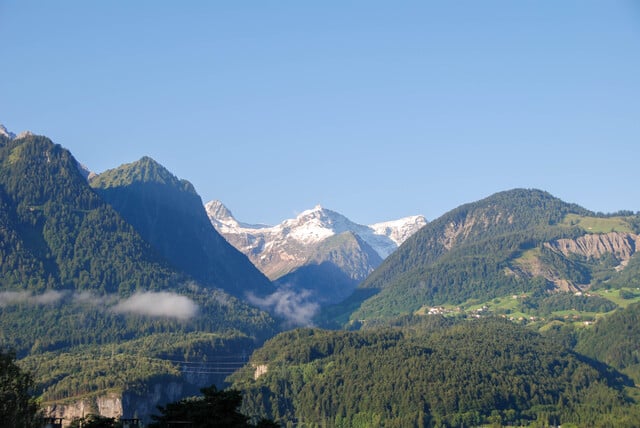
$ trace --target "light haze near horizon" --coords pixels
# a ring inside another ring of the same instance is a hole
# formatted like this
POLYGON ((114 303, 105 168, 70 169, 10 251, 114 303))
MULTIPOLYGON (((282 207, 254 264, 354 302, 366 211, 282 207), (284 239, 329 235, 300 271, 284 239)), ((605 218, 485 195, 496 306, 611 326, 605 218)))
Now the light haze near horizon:
POLYGON ((66 147, 91 170, 101 172, 149 155, 179 177, 192 181, 204 202, 219 198, 242 222, 276 224, 318 204, 339 212, 358 223, 368 224, 421 213, 430 221, 459 205, 516 187, 537 188, 595 211, 640 210, 639 161, 640 101, 640 3, 631 1, 484 1, 434 2, 322 1, 113 2, 0 0, 0 41, 3 63, 0 73, 0 122, 15 133, 28 129, 66 147))

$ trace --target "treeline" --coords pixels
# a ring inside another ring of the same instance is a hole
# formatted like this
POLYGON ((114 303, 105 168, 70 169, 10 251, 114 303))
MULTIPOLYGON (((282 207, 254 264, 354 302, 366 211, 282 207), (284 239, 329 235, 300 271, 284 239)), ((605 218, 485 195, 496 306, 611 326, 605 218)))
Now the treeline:
POLYGON ((640 385, 640 303, 635 303, 600 320, 592 328, 582 330, 576 333, 577 339, 576 350, 589 356, 612 366, 632 376, 636 383, 640 385))
POLYGON ((36 381, 36 390, 43 401, 58 401, 112 390, 143 396, 152 392, 153 385, 174 382, 188 384, 183 372, 186 362, 190 370, 195 372, 199 380, 206 379, 209 384, 223 384, 225 374, 207 366, 207 362, 226 357, 232 357, 237 360, 239 355, 249 355, 255 346, 254 339, 235 333, 220 334, 197 332, 181 334, 173 333, 164 333, 113 344, 80 346, 67 351, 51 352, 30 356, 20 361, 20 365, 32 372, 36 381))
POLYGON ((461 323, 437 330, 417 328, 352 332, 333 332, 314 330, 298 330, 279 335, 254 354, 250 365, 232 377, 234 387, 244 391, 243 414, 270 417, 286 426, 318 427, 322 426, 441 427, 475 426, 486 424, 521 425, 540 425, 574 423, 580 426, 592 426, 613 421, 619 426, 634 426, 629 422, 640 416, 637 408, 627 404, 629 398, 622 392, 625 377, 605 370, 579 355, 558 346, 556 342, 501 319, 486 319, 461 323), (257 366, 267 367, 267 372, 254 379, 257 366))
POLYGON ((604 298, 597 295, 587 295, 561 292, 563 293, 546 294, 540 293, 524 298, 520 304, 522 312, 533 313, 539 315, 548 315, 555 312, 571 310, 575 311, 584 312, 605 313, 615 310, 618 306, 610 300, 604 298))

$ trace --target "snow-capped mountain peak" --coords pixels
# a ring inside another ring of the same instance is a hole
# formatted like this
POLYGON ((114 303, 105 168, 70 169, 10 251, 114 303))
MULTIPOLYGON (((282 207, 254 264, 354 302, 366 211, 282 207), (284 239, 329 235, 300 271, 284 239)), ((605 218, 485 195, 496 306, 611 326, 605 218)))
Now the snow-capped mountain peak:
POLYGON ((27 130, 20 133, 16 135, 15 133, 9 131, 4 125, 0 124, 0 135, 10 139, 11 140, 24 138, 28 136, 33 136, 34 134, 30 131, 27 130))
POLYGON ((208 216, 215 228, 221 227, 225 227, 231 229, 239 229, 240 225, 234 217, 230 210, 220 201, 217 200, 213 200, 204 205, 208 215, 208 216))
POLYGON ((10 139, 15 139, 17 135, 9 131, 8 130, 4 125, 0 124, 0 135, 4 136, 10 139))
POLYGON ((413 216, 369 226, 357 224, 341 214, 318 205, 311 209, 301 212, 294 218, 285 220, 276 226, 255 226, 238 222, 220 201, 211 201, 205 205, 211 223, 231 244, 244 253, 272 280, 305 263, 313 247, 333 236, 348 232, 355 233, 384 259, 413 233, 426 224, 424 216, 413 216))
POLYGON ((427 221, 425 217, 420 215, 419 215, 405 217, 397 220, 377 223, 369 226, 377 234, 387 236, 399 246, 407 239, 419 229, 427 224, 427 221))
POLYGON ((23 131, 14 138, 19 139, 24 138, 26 137, 35 135, 30 131, 26 130, 27 131, 23 131))
POLYGON ((229 233, 238 233, 245 229, 260 229, 269 228, 269 226, 260 224, 248 224, 237 221, 230 210, 219 200, 213 200, 205 204, 205 209, 210 220, 216 229, 222 234, 221 230, 225 230, 229 233))
POLYGON ((287 233, 291 238, 303 243, 309 244, 321 241, 336 234, 351 230, 357 225, 339 213, 324 208, 320 205, 316 205, 314 208, 302 212, 293 219, 284 220, 280 225, 274 227, 287 233))

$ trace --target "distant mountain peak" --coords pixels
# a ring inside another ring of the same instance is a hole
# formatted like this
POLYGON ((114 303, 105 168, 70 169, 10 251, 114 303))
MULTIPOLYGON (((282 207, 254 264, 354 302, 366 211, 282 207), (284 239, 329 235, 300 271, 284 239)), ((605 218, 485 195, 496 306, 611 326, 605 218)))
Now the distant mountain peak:
POLYGON ((211 224, 233 245, 248 256, 268 277, 275 279, 306 262, 311 248, 334 236, 347 232, 352 232, 364 241, 383 259, 396 249, 407 238, 427 223, 423 216, 413 216, 369 226, 357 224, 338 212, 327 209, 318 204, 311 209, 303 211, 294 218, 285 220, 276 226, 253 226, 238 222, 227 208, 219 201, 211 201, 205 205, 211 224))
POLYGON ((8 130, 4 125, 0 124, 0 135, 10 139, 10 140, 19 139, 34 135, 32 132, 27 130, 20 133, 16 135, 16 134, 8 130))
POLYGON ((181 180, 173 174, 165 167, 149 156, 144 156, 137 161, 122 165, 116 168, 108 170, 94 177, 90 178, 92 186, 105 188, 127 186, 136 183, 153 183, 172 186, 196 194, 195 189, 191 183, 186 180, 181 180))
POLYGON ((205 205, 207 211, 211 213, 216 219, 223 221, 227 221, 231 220, 235 222, 236 221, 232 213, 221 201, 217 200, 212 200, 205 205))
POLYGON ((263 229, 271 227, 263 224, 248 224, 237 221, 232 212, 219 200, 213 200, 205 204, 205 209, 210 220, 216 229, 220 232, 221 230, 230 231, 236 231, 242 229, 263 229))
POLYGON ((15 135, 15 139, 19 139, 35 135, 30 131, 28 130, 24 131, 21 132, 21 133, 16 136, 15 135))
POLYGON ((8 130, 4 125, 0 124, 0 135, 4 136, 10 139, 15 139, 17 135, 9 131, 8 130))

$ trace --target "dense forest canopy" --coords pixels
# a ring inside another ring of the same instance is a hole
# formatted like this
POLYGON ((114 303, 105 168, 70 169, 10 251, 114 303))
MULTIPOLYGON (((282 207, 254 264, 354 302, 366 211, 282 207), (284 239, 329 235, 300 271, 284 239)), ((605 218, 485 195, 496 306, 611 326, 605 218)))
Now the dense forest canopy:
POLYGON ((308 329, 284 333, 269 341, 253 355, 250 365, 232 377, 234 387, 245 391, 243 413, 271 417, 287 426, 293 426, 298 419, 310 427, 330 425, 335 426, 474 426, 482 424, 550 424, 571 423, 587 426, 611 420, 632 426, 629 421, 640 415, 635 408, 629 406, 623 388, 631 382, 623 376, 592 363, 587 359, 525 328, 501 319, 486 319, 457 323, 449 327, 432 325, 370 330, 359 332, 334 332, 308 329))

